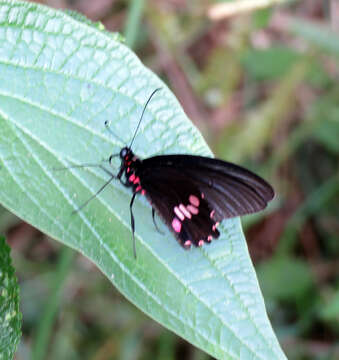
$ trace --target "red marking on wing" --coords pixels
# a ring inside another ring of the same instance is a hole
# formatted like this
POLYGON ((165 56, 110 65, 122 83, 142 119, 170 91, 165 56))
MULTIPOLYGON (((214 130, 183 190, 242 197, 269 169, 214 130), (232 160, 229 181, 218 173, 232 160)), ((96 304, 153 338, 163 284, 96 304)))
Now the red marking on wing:
POLYGON ((181 205, 180 203, 179 208, 184 215, 189 219, 193 218, 192 217, 191 213, 190 213, 182 203, 181 205))
POLYGON ((181 230, 182 225, 180 221, 175 217, 172 221, 172 228, 173 228, 175 232, 179 233, 181 230))
POLYGON ((184 244, 184 247, 187 249, 191 247, 192 243, 190 240, 186 240, 184 244))
POLYGON ((195 206, 189 204, 189 205, 186 206, 187 209, 191 214, 196 215, 200 212, 199 211, 195 206))
POLYGON ((183 221, 185 218, 184 214, 181 212, 177 206, 175 206, 174 209, 175 214, 176 214, 181 221, 183 221))
POLYGON ((200 203, 199 199, 197 199, 199 198, 193 195, 190 195, 189 197, 189 201, 193 206, 198 207, 200 203))

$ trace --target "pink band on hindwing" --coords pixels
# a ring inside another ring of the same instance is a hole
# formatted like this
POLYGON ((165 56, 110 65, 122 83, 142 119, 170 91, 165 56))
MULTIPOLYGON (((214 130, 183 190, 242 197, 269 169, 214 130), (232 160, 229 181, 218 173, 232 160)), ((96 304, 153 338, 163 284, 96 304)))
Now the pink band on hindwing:
POLYGON ((182 203, 181 205, 180 203, 179 208, 180 210, 184 215, 185 216, 189 219, 193 218, 192 217, 191 214, 182 203))
POLYGON ((175 232, 179 233, 181 230, 182 225, 179 219, 175 217, 172 221, 172 228, 173 228, 175 232))
POLYGON ((185 218, 184 214, 180 211, 178 207, 176 207, 178 206, 174 207, 174 211, 175 213, 182 222, 185 218))
POLYGON ((199 207, 199 203, 200 204, 199 198, 194 195, 190 195, 189 197, 189 201, 193 206, 198 207, 199 207))
POLYGON ((199 211, 195 206, 191 205, 187 205, 186 207, 189 212, 194 215, 196 215, 200 212, 199 211))

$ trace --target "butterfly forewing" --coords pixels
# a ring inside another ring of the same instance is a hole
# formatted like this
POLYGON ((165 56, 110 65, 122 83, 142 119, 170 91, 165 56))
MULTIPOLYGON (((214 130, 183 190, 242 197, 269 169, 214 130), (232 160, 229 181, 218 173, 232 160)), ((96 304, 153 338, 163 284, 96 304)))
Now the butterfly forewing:
POLYGON ((154 208, 173 232, 181 245, 187 248, 191 245, 200 246, 205 242, 209 242, 220 235, 216 226, 223 219, 251 213, 262 210, 273 197, 274 193, 272 187, 265 181, 251 172, 239 166, 216 159, 189 155, 167 155, 153 157, 143 160, 137 171, 142 188, 146 190, 146 195, 154 208))

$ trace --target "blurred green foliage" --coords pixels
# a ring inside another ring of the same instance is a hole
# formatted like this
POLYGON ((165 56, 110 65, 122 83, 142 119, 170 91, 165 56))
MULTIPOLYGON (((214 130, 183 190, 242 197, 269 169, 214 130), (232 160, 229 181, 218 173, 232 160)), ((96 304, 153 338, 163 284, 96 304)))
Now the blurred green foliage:
POLYGON ((16 275, 11 263, 10 250, 4 238, 0 236, 0 358, 5 360, 13 358, 17 345, 20 339, 22 318, 19 308, 19 290, 16 275))
MULTIPOLYGON (((259 279, 273 326, 289 359, 339 359, 339 182, 338 161, 339 141, 338 32, 332 29, 329 2, 298 2, 278 8, 240 15, 215 23, 207 18, 205 10, 215 2, 163 1, 147 3, 141 18, 133 13, 135 21, 129 21, 129 34, 136 34, 135 47, 141 59, 171 86, 189 116, 203 132, 217 156, 249 166, 272 181, 277 192, 277 198, 268 211, 244 220, 251 253, 257 265, 259 279)), ((210 358, 148 319, 120 296, 103 276, 85 258, 77 257, 65 280, 63 294, 59 303, 59 312, 54 324, 48 349, 48 359, 205 359, 210 358)), ((55 286, 54 270, 60 255, 60 247, 1 209, 0 214, 0 230, 9 236, 21 285, 24 334, 16 359, 26 359, 35 341, 42 310, 55 286)), ((124 30, 129 1, 117 1, 97 16, 110 30, 124 30)), ((92 12, 87 2, 78 0, 75 6, 90 17, 92 12)))

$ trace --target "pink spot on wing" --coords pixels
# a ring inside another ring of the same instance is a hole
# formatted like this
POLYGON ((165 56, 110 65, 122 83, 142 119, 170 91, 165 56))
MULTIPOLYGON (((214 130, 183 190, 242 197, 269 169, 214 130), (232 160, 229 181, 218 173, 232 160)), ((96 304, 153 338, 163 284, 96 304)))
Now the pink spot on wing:
POLYGON ((210 242, 212 241, 212 235, 210 235, 207 237, 207 241, 210 242))
POLYGON ((141 187, 140 185, 136 187, 138 188, 135 189, 135 192, 138 192, 143 189, 141 187))
POLYGON ((185 249, 186 248, 190 248, 192 244, 193 243, 189 240, 186 240, 184 244, 185 249))
POLYGON ((189 219, 191 219, 192 215, 191 217, 191 214, 182 203, 181 205, 180 203, 179 208, 179 209, 184 215, 185 216, 189 219))
POLYGON ((178 206, 174 207, 174 211, 177 216, 178 216, 181 221, 183 221, 185 218, 184 214, 180 211, 178 207, 176 207, 178 206))
POLYGON ((182 225, 178 218, 174 217, 174 219, 172 221, 172 228, 173 228, 175 232, 179 233, 181 230, 182 225))
POLYGON ((141 191, 142 196, 143 195, 147 194, 146 193, 146 192, 143 188, 141 191))
POLYGON ((135 180, 135 176, 133 173, 131 176, 130 174, 129 181, 132 182, 135 180))
POLYGON ((199 198, 193 195, 190 195, 189 198, 189 202, 196 207, 198 207, 200 203, 199 199, 197 199, 199 198))
POLYGON ((205 241, 201 239, 200 241, 199 239, 198 245, 199 247, 203 246, 204 242, 205 241))
POLYGON ((210 218, 212 219, 213 218, 215 214, 215 210, 212 210, 210 214, 210 218))
POLYGON ((127 173, 131 172, 130 171, 130 167, 127 168, 127 173))
POLYGON ((139 177, 136 177, 133 182, 134 184, 138 184, 140 181, 139 177))
POLYGON ((212 226, 212 230, 215 231, 216 231, 216 229, 219 224, 219 222, 217 222, 212 226))
POLYGON ((204 199, 205 197, 204 193, 201 193, 201 198, 204 199))
POLYGON ((196 215, 200 212, 199 211, 195 206, 191 205, 187 205, 186 207, 189 212, 194 215, 196 215))

